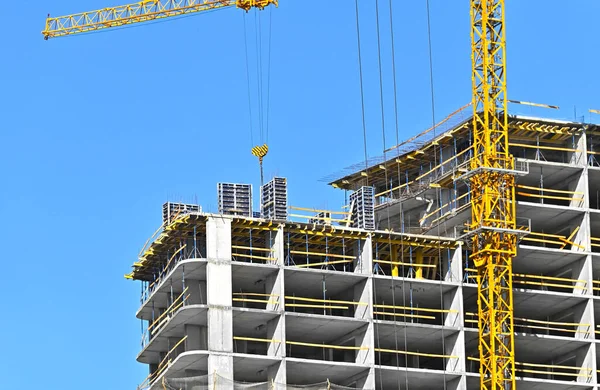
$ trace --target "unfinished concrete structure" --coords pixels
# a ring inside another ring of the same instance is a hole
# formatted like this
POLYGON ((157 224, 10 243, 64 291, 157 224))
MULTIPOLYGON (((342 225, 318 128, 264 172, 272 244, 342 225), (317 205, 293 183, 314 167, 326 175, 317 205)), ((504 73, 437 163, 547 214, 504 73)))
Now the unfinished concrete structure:
MULTIPOLYGON (((374 188, 374 229, 354 223, 366 220, 351 203, 336 219, 329 211, 317 210, 301 222, 190 212, 182 213, 164 226, 144 249, 130 277, 143 282, 141 305, 137 315, 145 325, 139 361, 149 365, 150 374, 141 387, 159 388, 228 389, 240 388, 289 389, 314 384, 308 388, 409 389, 479 389, 476 272, 469 260, 470 245, 464 233, 471 215, 468 183, 460 179, 472 152, 469 117, 455 116, 419 138, 392 149, 387 156, 341 175, 330 182, 337 188, 360 193, 363 205, 367 186, 374 188)), ((600 166, 597 160, 600 130, 596 125, 511 116, 510 121, 510 147, 521 175, 517 180, 517 214, 521 236, 513 268, 516 368, 518 389, 598 389, 599 345, 595 340, 600 324, 600 166)))

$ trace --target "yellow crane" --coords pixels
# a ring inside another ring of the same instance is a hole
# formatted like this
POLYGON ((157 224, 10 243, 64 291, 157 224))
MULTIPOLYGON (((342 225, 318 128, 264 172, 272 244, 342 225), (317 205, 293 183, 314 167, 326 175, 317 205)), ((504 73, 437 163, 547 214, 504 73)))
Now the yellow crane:
MULTIPOLYGON (((474 154, 468 179, 471 187, 472 219, 470 227, 473 249, 471 256, 478 270, 479 344, 481 390, 515 389, 512 278, 512 260, 516 254, 517 240, 515 198, 515 173, 514 160, 508 149, 508 120, 506 86, 505 0, 469 0, 471 17, 473 132, 474 154)), ((146 0, 131 4, 53 18, 48 16, 43 34, 46 39, 83 33, 198 12, 233 6, 248 11, 253 8, 263 9, 270 5, 278 6, 278 0, 146 0)), ((253 148, 252 152, 260 160, 262 181, 262 160, 269 149, 265 145, 253 148)))
POLYGON ((480 367, 481 390, 515 389, 515 370, 513 322, 512 261, 516 254, 517 242, 515 195, 515 172, 514 159, 508 148, 508 120, 506 84, 505 0, 470 0, 472 55, 472 79, 473 135, 474 155, 471 161, 469 174, 472 216, 470 230, 473 247, 471 257, 478 271, 478 314, 480 367))

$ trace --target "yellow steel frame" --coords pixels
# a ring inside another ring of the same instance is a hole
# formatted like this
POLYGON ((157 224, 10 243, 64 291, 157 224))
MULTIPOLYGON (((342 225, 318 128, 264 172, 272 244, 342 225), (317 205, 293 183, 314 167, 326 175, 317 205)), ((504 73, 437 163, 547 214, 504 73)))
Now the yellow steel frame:
POLYGON ((278 5, 278 0, 144 0, 138 2, 120 6, 104 8, 100 10, 85 12, 53 18, 47 17, 45 29, 42 33, 46 39, 94 31, 115 27, 119 27, 132 24, 216 9, 233 6, 243 9, 247 11, 253 8, 263 9, 271 4, 278 5))
POLYGON ((481 390, 515 389, 515 370, 513 324, 512 261, 516 253, 516 234, 514 159, 508 150, 508 119, 506 90, 505 59, 504 0, 471 0, 471 14, 472 64, 474 157, 471 161, 471 172, 470 181, 472 197, 472 214, 473 252, 471 256, 478 270, 479 341, 481 390))

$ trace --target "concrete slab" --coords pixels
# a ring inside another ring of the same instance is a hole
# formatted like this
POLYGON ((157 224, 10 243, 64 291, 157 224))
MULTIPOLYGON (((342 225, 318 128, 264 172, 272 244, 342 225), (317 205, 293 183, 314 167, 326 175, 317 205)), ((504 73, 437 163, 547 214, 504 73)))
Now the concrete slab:
POLYGON ((585 259, 586 255, 585 253, 573 251, 539 247, 526 245, 519 245, 516 258, 513 263, 513 273, 525 273, 541 275, 549 275, 579 260, 585 259))
POLYGON ((303 385, 318 383, 327 381, 327 379, 336 384, 345 383, 349 378, 367 374, 370 366, 348 363, 313 360, 297 358, 286 358, 287 372, 287 380, 288 384, 303 385))
POLYGON ((184 337, 185 333, 184 329, 184 325, 192 325, 207 326, 207 317, 208 305, 190 305, 181 308, 169 319, 163 324, 138 355, 137 360, 142 363, 156 363, 160 362, 160 358, 159 353, 169 350, 168 338, 179 338, 184 337))
POLYGON ((408 324, 400 322, 385 321, 375 320, 375 326, 374 331, 376 347, 388 349, 397 349, 402 350, 406 347, 410 351, 416 351, 428 353, 436 353, 440 354, 444 353, 442 340, 458 332, 458 328, 443 327, 438 325, 433 325, 413 323, 408 324))
POLYGON ((282 359, 272 357, 253 355, 248 354, 234 353, 233 356, 234 378, 237 381, 250 382, 254 383, 259 382, 267 382, 268 378, 268 368, 279 363, 282 359))
POLYGON ((366 280, 368 276, 350 272, 332 271, 312 269, 294 269, 294 267, 285 267, 284 281, 285 285, 285 294, 289 296, 313 297, 315 296, 323 298, 323 286, 327 291, 327 296, 335 296, 351 289, 357 284, 366 280))
POLYGON ((459 378, 459 375, 438 370, 421 369, 415 368, 377 366, 375 369, 375 374, 377 389, 383 389, 387 390, 396 389, 424 390, 439 389, 445 389, 444 384, 459 378))
POLYGON ((330 316, 318 316, 311 314, 293 313, 285 312, 286 335, 287 341, 293 341, 313 343, 330 343, 352 332, 367 326, 368 322, 367 320, 356 319, 348 317, 330 316))
POLYGON ((585 210, 581 209, 571 208, 567 206, 560 206, 519 201, 517 203, 517 214, 518 218, 526 218, 531 220, 531 227, 534 232, 557 233, 570 224, 575 225, 579 225, 579 219, 585 215, 585 210))
MULTIPOLYGON (((513 293, 513 299, 515 310, 515 317, 532 318, 539 318, 548 317, 582 303, 586 301, 589 297, 581 295, 576 295, 565 293, 535 290, 515 289, 513 293)), ((465 284, 463 291, 465 302, 465 311, 470 312, 477 312, 477 286, 473 284, 465 284)))
POLYGON ((386 276, 373 276, 374 294, 374 299, 377 304, 385 304, 410 307, 412 302, 413 307, 440 308, 442 303, 441 296, 455 289, 460 285, 456 282, 443 282, 432 280, 408 278, 394 278, 386 276), (395 294, 391 293, 395 290, 395 294))
MULTIPOLYGON (((517 377, 516 384, 518 390, 591 390, 595 388, 588 384, 582 383, 559 381, 541 379, 531 378, 525 378, 517 377)), ((479 389, 479 375, 469 373, 467 376, 467 389, 479 389)))
POLYGON ((201 280, 206 280, 206 271, 207 259, 187 259, 179 262, 174 269, 169 272, 163 279, 153 290, 149 297, 141 306, 136 313, 136 317, 142 319, 151 320, 152 316, 152 304, 156 307, 168 307, 172 287, 174 296, 177 297, 183 290, 183 284, 182 282, 184 273, 186 279, 201 280))
MULTIPOLYGON (((547 363, 558 358, 571 354, 578 349, 589 345, 590 341, 579 340, 574 338, 545 335, 536 335, 517 333, 515 336, 515 350, 517 362, 539 363, 547 363)), ((465 345, 468 356, 477 356, 478 352, 478 333, 476 329, 465 329, 465 345)))
POLYGON ((152 385, 149 390, 163 390, 163 387, 161 379, 164 377, 171 378, 182 378, 187 376, 186 371, 192 371, 201 372, 200 376, 208 374, 208 352, 202 351, 192 351, 190 352, 185 352, 181 354, 172 362, 171 366, 164 371, 161 375, 154 380, 152 385))
POLYGON ((233 292, 264 292, 264 284, 269 276, 276 274, 280 268, 275 265, 248 263, 240 263, 232 262, 232 288, 233 292))
POLYGON ((233 328, 234 336, 239 336, 259 338, 266 338, 267 328, 267 323, 280 315, 278 313, 257 309, 242 308, 232 307, 233 317, 233 328))

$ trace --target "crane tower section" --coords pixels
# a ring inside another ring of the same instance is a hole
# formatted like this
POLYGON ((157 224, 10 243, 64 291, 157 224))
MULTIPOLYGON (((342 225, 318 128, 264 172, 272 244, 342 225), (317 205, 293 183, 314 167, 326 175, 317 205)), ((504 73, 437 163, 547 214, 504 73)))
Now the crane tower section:
POLYGON ((472 236, 472 259, 478 270, 479 343, 481 390, 515 389, 515 369, 513 323, 512 262, 516 254, 517 238, 515 200, 515 167, 514 160, 508 149, 508 116, 507 111, 504 12, 504 0, 471 0, 472 79, 473 97, 473 138, 474 154, 470 164, 468 179, 470 185, 472 210, 470 232, 472 236))

